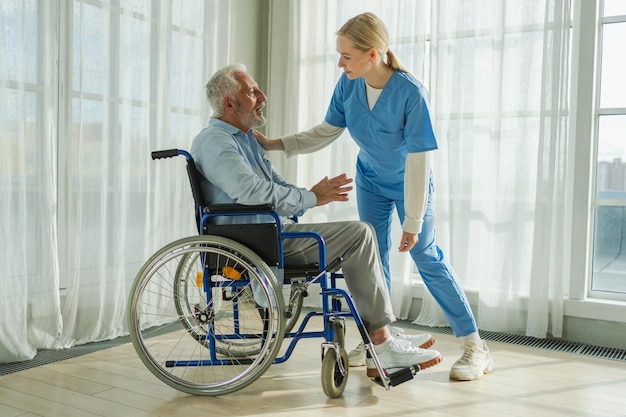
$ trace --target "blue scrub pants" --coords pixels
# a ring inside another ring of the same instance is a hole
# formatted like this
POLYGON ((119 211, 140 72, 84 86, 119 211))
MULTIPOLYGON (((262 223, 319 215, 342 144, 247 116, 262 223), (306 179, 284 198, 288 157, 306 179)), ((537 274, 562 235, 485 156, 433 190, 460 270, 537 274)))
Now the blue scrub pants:
MULTIPOLYGON (((433 183, 430 179, 428 202, 422 230, 418 237, 418 242, 410 252, 426 286, 440 306, 456 337, 466 336, 478 330, 471 308, 454 270, 447 258, 435 242, 433 191, 433 183)), ((391 293, 390 280, 389 256, 392 243, 391 232, 392 215, 395 207, 402 223, 405 215, 404 208, 404 200, 393 200, 379 194, 373 193, 357 186, 357 202, 360 220, 370 223, 375 228, 383 268, 388 287, 391 293)), ((400 236, 392 242, 399 246, 400 236)))

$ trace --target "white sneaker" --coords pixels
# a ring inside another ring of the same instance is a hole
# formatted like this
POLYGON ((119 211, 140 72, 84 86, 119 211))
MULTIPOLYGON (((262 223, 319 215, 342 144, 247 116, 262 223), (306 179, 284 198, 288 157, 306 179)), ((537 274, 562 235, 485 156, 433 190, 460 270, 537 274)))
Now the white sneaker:
POLYGON ((483 342, 483 347, 482 349, 474 344, 464 344, 462 348, 464 352, 460 359, 457 360, 453 365, 450 371, 449 377, 454 380, 465 381, 480 379, 484 374, 492 372, 495 366, 493 360, 490 355, 487 345, 483 342))
MULTIPOLYGON (((423 369, 436 365, 442 361, 442 357, 438 351, 429 349, 423 349, 416 347, 404 340, 392 339, 385 350, 377 354, 379 360, 383 369, 398 368, 406 368, 414 365, 418 365, 423 369)), ((366 358, 367 370, 367 376, 372 378, 380 376, 372 358, 366 358)))
POLYGON ((350 367, 355 367, 364 366, 366 363, 366 350, 362 341, 357 347, 348 353, 348 361, 350 367))
MULTIPOLYGON (((408 342, 414 346, 422 349, 426 349, 433 345, 435 341, 431 334, 427 333, 411 335, 404 333, 404 329, 396 327, 390 326, 389 330, 394 339, 403 340, 408 342)), ((366 365, 366 351, 362 341, 357 347, 348 353, 349 365, 351 367, 358 367, 366 365)))
POLYGON ((436 342, 432 335, 428 333, 416 334, 405 334, 404 329, 396 327, 390 326, 389 330, 393 338, 408 341, 414 346, 419 348, 426 349, 433 345, 436 342))

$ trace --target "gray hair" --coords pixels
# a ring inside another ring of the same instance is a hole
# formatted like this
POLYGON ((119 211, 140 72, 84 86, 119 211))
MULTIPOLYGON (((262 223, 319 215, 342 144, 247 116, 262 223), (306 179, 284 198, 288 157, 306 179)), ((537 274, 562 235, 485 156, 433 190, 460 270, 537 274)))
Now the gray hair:
POLYGON ((213 117, 218 118, 222 117, 224 113, 223 103, 222 102, 225 97, 235 97, 240 87, 240 83, 235 79, 234 74, 238 72, 246 72, 246 66, 242 64, 233 64, 224 67, 217 71, 209 80, 205 87, 206 96, 213 111, 213 117))

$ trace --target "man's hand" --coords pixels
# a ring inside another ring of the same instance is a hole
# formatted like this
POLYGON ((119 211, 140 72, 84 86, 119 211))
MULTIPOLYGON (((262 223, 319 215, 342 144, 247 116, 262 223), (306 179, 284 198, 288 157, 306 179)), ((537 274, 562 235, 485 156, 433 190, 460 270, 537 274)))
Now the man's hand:
POLYGON ((411 250, 415 245, 418 241, 418 239, 417 234, 412 233, 408 233, 403 231, 399 249, 400 252, 407 252, 411 250))
POLYGON ((354 188, 351 186, 345 186, 353 181, 353 179, 347 177, 345 173, 332 178, 325 177, 310 189, 311 192, 315 193, 317 200, 316 206, 321 206, 334 201, 348 201, 347 193, 354 188))

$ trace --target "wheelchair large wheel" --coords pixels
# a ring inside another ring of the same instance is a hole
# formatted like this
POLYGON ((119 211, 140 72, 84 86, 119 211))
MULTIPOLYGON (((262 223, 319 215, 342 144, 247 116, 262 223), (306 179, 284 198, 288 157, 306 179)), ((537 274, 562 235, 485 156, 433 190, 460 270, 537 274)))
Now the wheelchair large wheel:
POLYGON ((176 389, 194 395, 216 396, 236 391, 250 384, 262 375, 273 362, 281 346, 285 326, 284 303, 274 275, 266 264, 250 249, 232 240, 214 236, 195 236, 176 241, 159 250, 143 265, 134 282, 128 302, 129 329, 132 343, 139 356, 148 369, 163 382, 176 389))
POLYGON ((286 313, 285 333, 291 332, 298 321, 302 310, 305 288, 303 291, 302 287, 306 285, 306 277, 301 280, 292 280, 290 284, 285 284, 283 288, 283 295, 285 303, 286 313))
MULTIPOLYGON (((183 323, 192 337, 200 343, 207 345, 207 326, 197 321, 194 316, 194 309, 198 310, 199 306, 206 307, 206 294, 203 289, 202 270, 198 271, 198 264, 201 253, 188 253, 183 256, 177 268, 174 285, 174 298, 177 311, 183 323)), ((302 288, 306 283, 306 278, 298 279, 282 286, 282 293, 285 305, 285 334, 291 332, 301 313, 303 302, 303 293, 302 288), (286 312, 289 304, 290 311, 286 312)), ((218 353, 236 356, 245 356, 258 354, 261 348, 260 339, 251 338, 215 340, 218 353)), ((221 303, 223 298, 228 298, 230 290, 219 285, 212 286, 212 298, 216 304, 221 303)), ((261 321, 261 315, 265 313, 260 308, 259 312, 261 321)))

